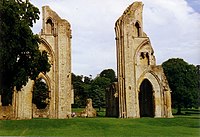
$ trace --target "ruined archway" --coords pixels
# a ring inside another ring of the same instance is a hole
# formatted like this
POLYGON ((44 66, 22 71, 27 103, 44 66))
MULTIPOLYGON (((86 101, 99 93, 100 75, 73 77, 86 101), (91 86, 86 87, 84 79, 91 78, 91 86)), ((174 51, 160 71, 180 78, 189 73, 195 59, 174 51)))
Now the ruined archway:
POLYGON ((35 110, 43 109, 48 110, 43 112, 36 116, 36 112, 33 111, 35 106, 32 101, 33 95, 33 91, 34 81, 29 79, 28 83, 22 88, 20 92, 15 90, 13 96, 12 103, 12 107, 13 111, 11 113, 14 118, 21 119, 30 119, 34 117, 45 117, 62 119, 71 117, 71 104, 73 103, 71 81, 71 30, 70 23, 66 20, 62 19, 52 10, 47 6, 42 7, 43 14, 43 18, 42 27, 41 31, 39 35, 40 40, 39 47, 39 51, 46 51, 48 55, 48 59, 51 66, 50 71, 46 73, 40 73, 38 78, 42 78, 45 83, 47 87, 48 84, 49 95, 49 99, 46 100, 49 101, 48 105, 44 105, 43 107, 36 108, 35 110))
MULTIPOLYGON (((147 35, 143 30, 143 20, 142 16, 143 8, 143 2, 134 2, 124 11, 122 16, 116 21, 115 26, 116 40, 117 62, 117 77, 118 75, 117 90, 118 100, 119 118, 138 118, 142 116, 161 117, 172 117, 171 110, 171 100, 170 89, 161 65, 156 65, 156 61, 149 37, 147 35), (147 99, 148 103, 146 105, 143 101, 147 99)), ((113 111, 106 114, 110 116, 115 116, 115 110, 111 110, 112 102, 110 102, 106 111, 113 111)), ((114 101, 113 97, 110 97, 114 101)), ((112 90, 109 92, 113 93, 112 90)), ((114 95, 110 94, 112 96, 114 95)))
POLYGON ((139 97, 139 103, 140 113, 140 117, 154 117, 155 113, 154 115, 154 104, 153 89, 152 85, 148 79, 144 79, 140 86, 139 97))
POLYGON ((33 96, 32 101, 35 106, 36 104, 37 109, 43 109, 47 108, 48 104, 49 106, 50 96, 50 92, 49 87, 45 79, 41 78, 40 78, 36 80, 33 87, 33 96))
POLYGON ((32 117, 34 118, 38 118, 38 117, 42 118, 46 118, 49 117, 49 110, 50 96, 50 92, 49 88, 48 83, 45 78, 41 77, 42 78, 37 79, 34 84, 33 89, 33 97, 32 99, 33 107, 32 109, 33 113, 32 117))

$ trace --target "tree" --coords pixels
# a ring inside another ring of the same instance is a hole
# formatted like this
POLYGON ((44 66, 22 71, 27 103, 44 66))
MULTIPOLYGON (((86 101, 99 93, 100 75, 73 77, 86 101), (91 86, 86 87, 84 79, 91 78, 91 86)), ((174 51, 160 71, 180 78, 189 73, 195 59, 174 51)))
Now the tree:
POLYGON ((49 97, 49 92, 47 84, 42 80, 44 79, 38 78, 40 79, 36 80, 33 88, 33 97, 32 102, 36 105, 38 109, 43 109, 47 107, 45 106, 47 106, 49 102, 48 103, 49 97))
POLYGON ((83 80, 83 76, 76 75, 72 73, 72 82, 74 93, 74 102, 73 107, 84 107, 85 105, 86 98, 87 100, 89 97, 91 86, 91 80, 90 80, 86 77, 84 77, 84 82, 83 80))
POLYGON ((88 98, 91 98, 93 101, 93 105, 94 107, 98 107, 100 111, 101 106, 102 107, 105 107, 105 91, 108 86, 111 82, 112 81, 108 78, 98 76, 94 79, 90 78, 86 76, 82 76, 76 75, 72 73, 72 83, 74 91, 74 102, 73 107, 83 107, 86 105, 85 102, 88 98))
POLYGON ((72 83, 74 91, 74 102, 73 107, 82 107, 86 105, 85 102, 88 98, 91 98, 93 102, 93 106, 99 108, 99 112, 101 108, 106 106, 105 93, 106 89, 112 82, 116 81, 116 79, 115 72, 111 69, 106 69, 101 72, 100 76, 95 77, 97 78, 92 79, 91 74, 90 77, 89 77, 81 75, 76 75, 72 73, 72 83))
POLYGON ((109 78, 111 81, 111 83, 116 81, 116 77, 115 72, 113 69, 107 69, 103 70, 100 74, 100 78, 101 77, 109 78))
POLYGON ((31 28, 34 22, 39 19, 39 12, 38 8, 34 7, 29 1, 19 0, 2 0, 0 3, 0 69, 0 93, 3 97, 2 98, 2 104, 5 105, 11 104, 11 98, 14 87, 19 91, 22 87, 22 86, 27 84, 29 78, 35 80, 40 72, 47 73, 50 69, 50 65, 48 62, 48 56, 46 51, 40 52, 38 44, 40 40, 38 36, 33 34, 31 28))
MULTIPOLYGON (((197 67, 197 72, 199 76, 198 89, 200 89, 200 69, 200 65, 195 66, 197 67)), ((198 107, 200 107, 200 90, 199 91, 199 96, 198 101, 199 99, 198 103, 198 107)))
POLYGON ((199 76, 197 72, 197 68, 193 65, 191 65, 186 62, 182 59, 176 58, 177 59, 173 58, 166 61, 162 64, 163 69, 169 83, 169 85, 172 91, 172 106, 178 109, 177 114, 181 114, 181 108, 185 107, 186 108, 196 107, 198 104, 199 91, 198 84, 199 80, 199 76))
POLYGON ((106 89, 111 82, 112 81, 108 78, 102 77, 96 77, 92 82, 91 87, 91 91, 89 97, 92 98, 93 102, 93 106, 96 107, 100 108, 99 109, 99 112, 101 108, 106 106, 106 102, 105 95, 106 89))

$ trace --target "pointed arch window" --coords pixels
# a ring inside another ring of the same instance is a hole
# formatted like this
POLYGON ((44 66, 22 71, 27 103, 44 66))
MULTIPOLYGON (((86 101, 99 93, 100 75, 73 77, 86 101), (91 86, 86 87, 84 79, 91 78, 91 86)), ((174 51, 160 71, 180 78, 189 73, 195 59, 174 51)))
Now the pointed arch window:
POLYGON ((46 23, 46 27, 47 25, 46 29, 46 33, 49 34, 53 34, 54 29, 54 25, 52 21, 53 20, 49 18, 46 23))
POLYGON ((139 37, 141 36, 141 28, 138 22, 135 23, 135 27, 136 31, 135 29, 136 33, 136 36, 139 37))

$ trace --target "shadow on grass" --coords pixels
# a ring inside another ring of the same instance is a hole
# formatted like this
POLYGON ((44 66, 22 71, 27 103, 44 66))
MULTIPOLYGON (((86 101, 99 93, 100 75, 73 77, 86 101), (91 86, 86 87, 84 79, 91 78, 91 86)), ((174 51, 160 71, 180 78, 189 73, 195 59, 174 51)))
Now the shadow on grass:
POLYGON ((185 109, 184 111, 183 109, 181 113, 173 113, 173 115, 200 115, 200 110, 198 109, 185 109))

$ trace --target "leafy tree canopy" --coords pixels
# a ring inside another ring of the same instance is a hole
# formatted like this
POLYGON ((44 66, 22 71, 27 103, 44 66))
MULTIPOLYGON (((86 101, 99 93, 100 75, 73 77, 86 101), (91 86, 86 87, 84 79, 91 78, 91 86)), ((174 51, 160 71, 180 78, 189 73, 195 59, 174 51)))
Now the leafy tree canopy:
POLYGON ((109 78, 101 77, 96 77, 91 84, 91 91, 89 97, 92 98, 93 102, 93 106, 96 107, 98 107, 100 112, 100 108, 103 108, 104 107, 105 109, 106 105, 106 97, 105 99, 106 88, 109 87, 107 86, 111 84, 111 80, 109 78))
POLYGON ((22 86, 26 84, 30 77, 34 81, 40 72, 44 72, 45 73, 50 70, 50 65, 48 62, 48 56, 46 51, 40 52, 38 45, 39 41, 39 37, 33 34, 31 28, 34 22, 39 19, 39 10, 28 1, 20 0, 2 0, 0 3, 0 69, 1 67, 0 74, 0 94, 5 97, 3 99, 2 97, 3 105, 11 103, 11 100, 5 100, 5 98, 11 95, 14 87, 19 91, 22 87, 22 86))
POLYGON ((163 69, 169 83, 169 85, 172 91, 172 103, 173 107, 178 108, 178 112, 176 113, 181 113, 181 108, 184 107, 186 108, 197 107, 198 103, 199 90, 198 86, 199 80, 199 75, 197 69, 198 68, 193 65, 189 64, 182 59, 178 58, 173 58, 166 61, 162 64, 163 69))
POLYGON ((93 105, 94 107, 98 107, 100 111, 100 108, 105 107, 106 103, 105 94, 106 89, 112 82, 116 80, 115 73, 112 69, 102 70, 101 74, 93 79, 90 77, 85 76, 81 75, 81 76, 73 74, 72 75, 72 81, 74 92, 74 103, 73 107, 85 107, 86 104, 85 103, 86 99, 91 98, 93 101, 93 105))
POLYGON ((72 82, 74 93, 74 102, 73 107, 85 107, 85 102, 88 97, 89 99, 89 93, 91 90, 90 91, 91 87, 91 84, 92 80, 88 78, 82 76, 76 75, 72 73, 72 82), (84 80, 85 79, 87 80, 84 80))
POLYGON ((33 88, 33 97, 32 102, 36 105, 38 109, 43 109, 47 107, 45 106, 47 106, 49 102, 47 101, 50 99, 49 96, 49 92, 48 87, 44 80, 40 78, 41 79, 36 80, 33 88))
POLYGON ((100 77, 103 77, 108 78, 112 81, 110 82, 115 82, 116 81, 116 77, 115 72, 113 69, 106 69, 104 70, 100 73, 100 77))

